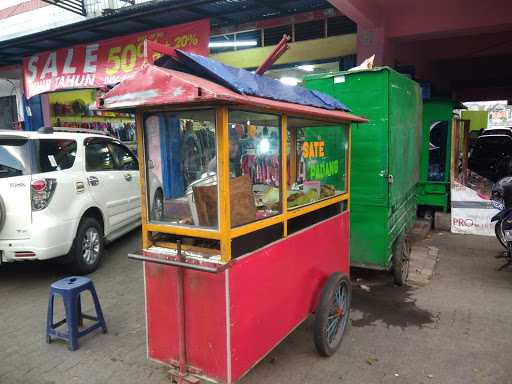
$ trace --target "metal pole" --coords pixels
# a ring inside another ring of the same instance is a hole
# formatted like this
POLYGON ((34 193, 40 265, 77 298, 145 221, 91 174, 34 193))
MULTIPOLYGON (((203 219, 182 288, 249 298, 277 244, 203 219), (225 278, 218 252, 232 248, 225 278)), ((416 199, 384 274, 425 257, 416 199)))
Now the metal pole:
MULTIPOLYGON (((187 376, 186 347, 185 324, 184 286, 184 269, 181 267, 177 267, 177 314, 178 336, 179 358, 179 373, 178 384, 185 383, 183 379, 187 376)), ((178 259, 183 262, 183 256, 181 250, 181 240, 177 240, 177 251, 178 259)))
POLYGON ((281 56, 285 53, 288 48, 288 42, 290 41, 290 37, 284 34, 282 39, 274 48, 268 56, 263 62, 256 70, 256 74, 263 75, 281 56))
POLYGON ((463 150, 464 150, 463 154, 462 173, 463 181, 465 184, 468 180, 469 173, 468 171, 469 149, 469 121, 464 119, 463 124, 463 135, 464 133, 463 140, 463 150))

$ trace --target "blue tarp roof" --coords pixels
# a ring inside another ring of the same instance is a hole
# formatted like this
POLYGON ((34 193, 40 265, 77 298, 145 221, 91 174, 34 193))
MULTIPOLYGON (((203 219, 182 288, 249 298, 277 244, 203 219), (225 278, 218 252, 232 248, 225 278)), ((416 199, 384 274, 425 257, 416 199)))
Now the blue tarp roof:
POLYGON ((185 72, 211 80, 241 94, 288 102, 331 110, 338 110, 351 112, 347 106, 330 96, 321 92, 314 90, 308 90, 300 86, 291 86, 283 84, 279 81, 268 77, 255 74, 243 69, 233 67, 223 64, 211 59, 192 53, 177 50, 180 57, 179 61, 173 60, 165 57, 158 60, 157 64, 165 67, 174 69, 185 72))

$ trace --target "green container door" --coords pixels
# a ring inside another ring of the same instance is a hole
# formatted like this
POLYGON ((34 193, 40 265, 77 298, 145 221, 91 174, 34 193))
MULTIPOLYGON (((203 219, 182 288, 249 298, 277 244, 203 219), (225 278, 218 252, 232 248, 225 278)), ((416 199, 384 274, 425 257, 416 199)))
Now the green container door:
POLYGON ((398 210, 401 204, 413 194, 419 178, 419 150, 421 139, 421 122, 422 102, 419 88, 408 78, 393 71, 389 71, 390 79, 390 106, 389 110, 390 120, 389 131, 390 141, 388 149, 390 173, 393 177, 390 184, 390 203, 392 212, 398 210))
POLYGON ((418 186, 417 193, 418 204, 421 205, 436 208, 440 208, 446 212, 449 205, 449 196, 451 137, 453 110, 457 105, 451 100, 429 100, 424 102, 423 109, 423 125, 420 170, 420 182, 418 186))
POLYGON ((382 269, 389 268, 392 246, 398 235, 411 227, 416 214, 415 190, 419 175, 419 150, 421 126, 421 98, 418 84, 388 68, 380 68, 372 71, 342 72, 334 74, 306 77, 305 82, 306 88, 315 89, 330 94, 350 107, 354 113, 368 118, 369 123, 352 126, 351 182, 351 265, 382 269))
POLYGON ((385 176, 388 171, 388 117, 389 111, 387 82, 388 84, 388 74, 384 71, 364 72, 347 75, 334 76, 329 79, 334 89, 330 94, 350 107, 355 114, 364 116, 370 121, 366 124, 360 124, 352 128, 352 154, 351 205, 370 205, 374 207, 388 207, 389 185, 385 176))

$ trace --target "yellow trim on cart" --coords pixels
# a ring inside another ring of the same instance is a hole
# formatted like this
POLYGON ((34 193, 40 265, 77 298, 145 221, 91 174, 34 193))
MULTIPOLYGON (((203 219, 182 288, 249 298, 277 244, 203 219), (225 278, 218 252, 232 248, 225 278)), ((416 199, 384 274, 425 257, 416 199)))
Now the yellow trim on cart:
POLYGON ((217 164, 218 168, 219 202, 219 209, 221 252, 221 257, 223 262, 229 262, 231 259, 231 230, 230 197, 229 145, 228 122, 228 110, 227 106, 221 106, 217 108, 217 164))
POLYGON ((195 237, 209 239, 219 240, 222 237, 218 231, 205 229, 193 228, 180 226, 176 226, 165 224, 147 224, 146 227, 147 231, 153 232, 157 232, 173 234, 191 237, 195 237))
MULTIPOLYGON (((287 167, 287 115, 283 114, 281 117, 281 186, 282 212, 286 213, 288 211, 287 202, 287 186, 288 188, 287 181, 288 170, 287 167)), ((288 235, 288 231, 287 220, 284 220, 283 225, 283 236, 285 239, 288 235)))
POLYGON ((297 180, 297 130, 295 129, 291 129, 290 132, 290 172, 289 170, 290 176, 290 184, 293 185, 297 180))
POLYGON ((340 195, 325 199, 315 203, 313 203, 303 207, 299 207, 290 211, 286 214, 286 218, 289 219, 309 213, 331 205, 342 202, 342 201, 349 200, 349 193, 345 193, 340 195))
POLYGON ((152 245, 151 240, 147 227, 148 219, 147 215, 148 211, 147 205, 146 182, 145 170, 146 170, 145 162, 143 128, 143 116, 141 112, 137 112, 136 115, 136 129, 137 147, 139 167, 139 172, 140 176, 139 181, 141 193, 141 212, 142 232, 142 236, 143 248, 147 249, 152 245))
MULTIPOLYGON (((350 190, 351 162, 351 151, 352 129, 352 124, 349 124, 347 128, 345 129, 348 129, 348 141, 347 150, 345 155, 347 160, 346 163, 346 189, 350 194, 350 190)), ((348 199, 347 204, 347 210, 351 209, 350 208, 350 199, 348 199)))
MULTIPOLYGON (((181 249, 184 251, 194 252, 202 254, 206 257, 219 256, 220 252, 218 249, 214 249, 202 247, 193 246, 185 244, 181 244, 181 249)), ((154 246, 165 248, 177 250, 178 247, 176 243, 163 241, 161 242, 157 241, 154 246)))
MULTIPOLYGON (((218 230, 164 224, 149 223, 146 185, 143 116, 142 112, 136 113, 137 137, 137 145, 139 156, 142 220, 143 247, 147 249, 152 245, 151 232, 158 232, 220 241, 220 253, 222 262, 228 263, 231 259, 231 243, 233 239, 283 222, 283 238, 288 237, 288 220, 323 208, 331 205, 347 201, 347 210, 350 205, 350 192, 351 142, 351 125, 344 126, 348 131, 348 139, 346 157, 346 178, 347 192, 305 206, 289 209, 287 201, 288 173, 290 174, 290 182, 294 183, 297 176, 297 138, 295 129, 288 131, 288 114, 281 114, 281 200, 282 213, 275 216, 260 220, 235 228, 231 228, 230 200, 230 183, 228 107, 223 105, 216 108, 218 186, 218 208, 219 226, 218 230), (288 148, 289 154, 290 167, 288 165, 288 148), (288 143, 288 133, 290 137, 288 143)), ((158 245, 173 247, 170 243, 163 242, 158 245)))
POLYGON ((231 235, 231 239, 239 237, 249 233, 257 231, 271 226, 285 221, 283 213, 275 216, 253 222, 249 224, 238 227, 232 229, 230 235, 231 235))

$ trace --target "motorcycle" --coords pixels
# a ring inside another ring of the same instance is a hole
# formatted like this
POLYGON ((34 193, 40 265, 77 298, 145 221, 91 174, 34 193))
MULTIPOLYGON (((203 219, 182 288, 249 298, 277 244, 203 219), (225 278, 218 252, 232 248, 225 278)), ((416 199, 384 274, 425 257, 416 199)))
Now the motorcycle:
POLYGON ((502 270, 512 265, 512 177, 507 177, 498 181, 493 188, 491 200, 493 201, 493 205, 501 211, 491 219, 491 222, 495 222, 495 233, 497 238, 506 251, 503 255, 498 256, 498 258, 504 258, 508 261, 497 270, 502 270))

